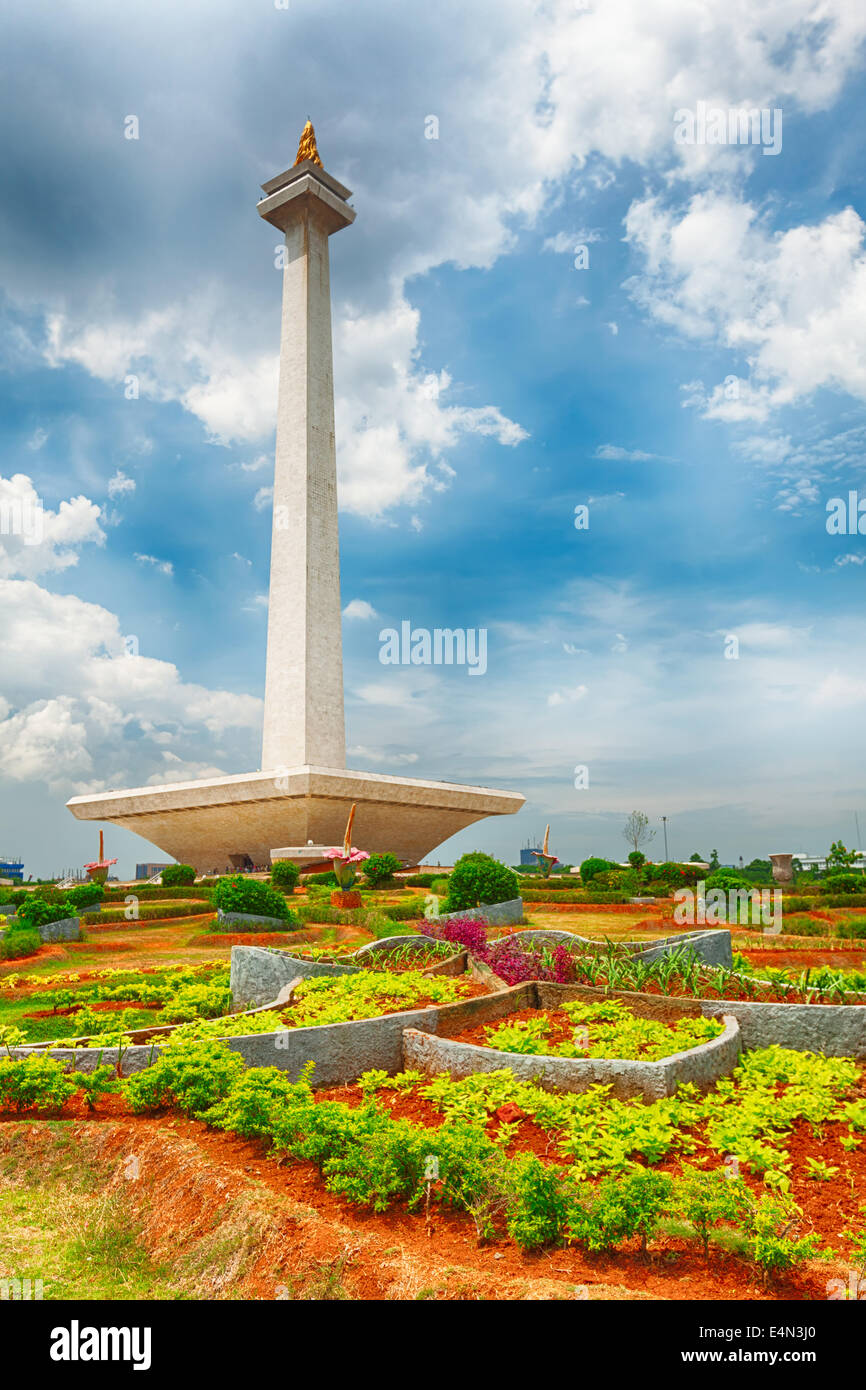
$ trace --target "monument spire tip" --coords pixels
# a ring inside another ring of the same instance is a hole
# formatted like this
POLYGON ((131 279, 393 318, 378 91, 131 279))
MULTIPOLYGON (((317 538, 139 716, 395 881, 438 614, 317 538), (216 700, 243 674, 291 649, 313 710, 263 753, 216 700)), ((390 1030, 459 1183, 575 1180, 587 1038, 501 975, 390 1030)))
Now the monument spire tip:
POLYGON ((308 117, 302 132, 295 162, 295 166, 307 160, 311 161, 319 166, 323 167, 317 148, 314 128, 311 121, 308 117))

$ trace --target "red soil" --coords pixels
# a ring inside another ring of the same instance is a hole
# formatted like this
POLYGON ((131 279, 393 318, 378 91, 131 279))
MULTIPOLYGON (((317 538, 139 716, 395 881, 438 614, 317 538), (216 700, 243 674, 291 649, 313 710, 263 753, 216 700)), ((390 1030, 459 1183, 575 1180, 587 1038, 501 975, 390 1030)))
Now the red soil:
MULTIPOLYGON (((803 1232, 813 1230, 843 1252, 841 1260, 813 1261, 762 1289, 759 1276, 744 1258, 713 1247, 707 1262, 695 1242, 664 1236, 653 1239, 647 1257, 632 1249, 593 1257, 572 1246, 527 1255, 504 1236, 479 1246, 471 1218, 431 1203, 429 1217, 397 1207, 378 1216, 327 1192, 312 1163, 277 1164, 262 1143, 242 1140, 170 1114, 130 1117, 120 1097, 104 1097, 92 1115, 78 1096, 63 1108, 62 1117, 106 1126, 104 1140, 109 1156, 118 1163, 128 1152, 148 1153, 141 1170, 146 1183, 154 1180, 162 1167, 176 1194, 171 1222, 184 1221, 184 1202, 190 1228, 199 1221, 203 1202, 217 1209, 254 1181, 313 1210, 319 1220, 302 1225, 303 1256, 333 1257, 335 1235, 354 1231, 359 1244, 352 1252, 348 1281, 356 1298, 379 1299, 394 1285, 387 1261, 395 1255, 431 1264, 430 1282, 438 1285, 447 1270, 473 1276, 469 1289, 442 1293, 443 1297, 520 1297, 509 1281, 536 1278, 586 1286, 591 1296, 622 1298, 624 1288, 651 1297, 678 1300, 826 1300, 829 1279, 848 1277, 850 1244, 841 1232, 862 1222, 856 1210, 866 1188, 866 1153, 845 1154, 837 1142, 847 1127, 828 1124, 819 1140, 804 1121, 783 1141, 794 1162, 791 1193, 804 1210, 803 1232), (820 1157, 840 1170, 829 1182, 808 1181, 801 1174, 807 1156, 820 1157), (183 1180, 179 1185, 171 1167, 175 1139, 185 1142, 183 1180)), ((509 1154, 531 1151, 546 1159, 556 1158, 555 1139, 505 1106, 501 1115, 491 1117, 487 1132, 495 1135, 501 1123, 520 1123, 517 1135, 507 1148, 509 1154)), ((443 1117, 416 1094, 402 1095, 385 1091, 377 1099, 393 1113, 435 1129, 443 1117)), ((360 1104, 358 1088, 341 1086, 316 1097, 360 1104)), ((247 1297, 274 1298, 272 1277, 247 1297)), ((757 1195, 763 1190, 759 1179, 743 1175, 757 1195)), ((658 1167, 675 1173, 678 1159, 670 1158, 658 1167)), ((711 1153, 711 1164, 718 1166, 719 1154, 711 1153)))

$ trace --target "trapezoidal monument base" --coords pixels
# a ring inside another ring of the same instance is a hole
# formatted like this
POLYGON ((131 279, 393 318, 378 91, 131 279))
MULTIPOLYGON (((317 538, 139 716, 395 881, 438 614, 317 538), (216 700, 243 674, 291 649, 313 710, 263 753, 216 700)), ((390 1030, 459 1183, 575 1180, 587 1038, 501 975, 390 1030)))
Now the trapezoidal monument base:
POLYGON ((320 767, 305 767, 73 797, 66 806, 78 820, 109 822, 131 830, 180 862, 192 864, 201 875, 254 865, 270 866, 272 849, 284 845, 340 845, 349 809, 356 802, 355 838, 360 846, 372 853, 392 851, 406 864, 422 863, 436 847, 465 827, 489 816, 514 814, 524 805, 524 797, 516 792, 320 767))

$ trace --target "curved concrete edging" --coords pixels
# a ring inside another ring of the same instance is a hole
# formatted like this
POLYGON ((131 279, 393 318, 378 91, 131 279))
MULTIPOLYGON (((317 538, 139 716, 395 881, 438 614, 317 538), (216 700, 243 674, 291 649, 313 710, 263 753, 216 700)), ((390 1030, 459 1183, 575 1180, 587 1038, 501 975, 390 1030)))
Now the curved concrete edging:
MULTIPOLYGON (((726 929, 709 929, 691 931, 644 942, 629 941, 618 943, 643 960, 652 961, 671 955, 677 950, 685 948, 692 952, 708 965, 721 966, 730 969, 732 964, 731 932, 726 929)), ((527 928, 500 938, 499 945, 503 941, 514 941, 520 944, 558 945, 577 942, 589 946, 599 946, 602 942, 557 928, 527 928)))
MULTIPOLYGON (((263 1005, 275 999, 282 988, 296 977, 332 976, 358 973, 364 966, 352 964, 353 960, 391 951, 409 944, 423 945, 439 939, 425 936, 405 934, 381 939, 365 944, 344 963, 319 962, 292 955, 291 949, 281 950, 255 946, 237 945, 231 948, 230 987, 234 1003, 244 1005, 263 1005)), ((462 972, 466 953, 455 948, 454 954, 426 968, 425 973, 449 974, 462 972)))
POLYGON ((674 1095, 679 1084, 690 1083, 705 1091, 734 1069, 741 1049, 740 1030, 736 1019, 725 1015, 723 1032, 709 1041, 657 1061, 596 1058, 573 1058, 505 1052, 436 1035, 413 1026, 406 1027, 403 1036, 403 1064, 405 1069, 416 1069, 431 1075, 446 1073, 457 1080, 477 1073, 509 1069, 520 1081, 538 1081, 545 1089, 581 1093, 596 1085, 609 1085, 613 1096, 622 1099, 640 1098, 651 1101, 674 1095))
MULTIPOLYGON (((531 1005, 536 997, 534 984, 524 984, 498 993, 356 1021, 283 1030, 271 1033, 234 1036, 223 1039, 230 1049, 240 1053, 247 1067, 277 1067, 296 1079, 306 1063, 315 1062, 314 1084, 321 1089, 348 1083, 369 1069, 380 1069, 396 1075, 403 1068, 403 1030, 408 1027, 421 1027, 432 1033, 443 1027, 457 1031, 483 1023, 494 1022, 515 1010, 531 1005)), ((99 1065, 119 1065, 124 1076, 143 1070, 162 1055, 157 1043, 133 1044, 122 1050, 116 1048, 94 1049, 52 1048, 50 1055, 76 1071, 91 1072, 99 1065)), ((36 1048, 11 1048, 11 1056, 18 1061, 32 1055, 36 1048)))
POLYGON ((616 997, 633 1006, 639 1005, 653 1017, 671 1017, 673 1006, 680 1006, 683 1013, 716 1017, 730 1016, 738 1020, 743 1048, 752 1049, 778 1045, 792 1050, 822 1052, 828 1055, 866 1059, 866 1005, 831 1005, 757 1002, 656 995, 630 991, 607 991, 589 987, 541 983, 537 987, 541 1007, 556 1007, 558 1002, 577 998, 594 999, 616 997))

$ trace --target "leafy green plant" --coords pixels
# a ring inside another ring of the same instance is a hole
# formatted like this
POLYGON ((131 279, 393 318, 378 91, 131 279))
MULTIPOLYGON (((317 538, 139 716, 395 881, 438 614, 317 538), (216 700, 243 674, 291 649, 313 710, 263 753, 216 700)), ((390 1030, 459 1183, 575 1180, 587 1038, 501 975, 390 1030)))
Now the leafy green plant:
POLYGON ((74 909, 68 900, 64 898, 57 902, 50 902, 32 893, 18 908, 15 923, 34 928, 75 916, 74 909))
POLYGON ((561 1170, 543 1163, 534 1153, 519 1154, 508 1163, 506 1184, 506 1226, 509 1234, 522 1249, 531 1250, 556 1243, 560 1240, 568 1215, 568 1186, 561 1170))
POLYGON ((199 1116, 227 1096, 233 1085, 245 1070, 241 1056, 216 1042, 205 1040, 192 1040, 164 1051, 153 1064, 127 1079, 123 1085, 124 1094, 134 1112, 139 1113, 174 1105, 188 1116, 199 1116))
POLYGON ((443 911, 450 912, 513 900, 519 896, 519 887, 517 875, 503 863, 482 852, 473 852, 460 856, 449 878, 448 895, 443 911))
POLYGON ((22 958, 34 954, 39 951, 42 945, 42 941, 38 931, 23 928, 16 925, 8 930, 0 941, 0 959, 8 960, 22 958))
POLYGON ((673 1189, 672 1180, 664 1174, 647 1171, 632 1173, 620 1178, 606 1178, 596 1187, 585 1184, 577 1190, 568 1210, 568 1237, 583 1243, 590 1252, 611 1249, 628 1239, 639 1237, 642 1251, 646 1250, 648 1240, 656 1230, 671 1200, 673 1189))
POLYGON ((60 1062, 43 1054, 32 1054, 25 1059, 13 1060, 8 1058, 0 1060, 0 1110, 13 1110, 20 1112, 30 1109, 43 1112, 59 1109, 76 1090, 76 1084, 65 1075, 64 1068, 60 1062))
POLYGON ((610 861, 597 857, 590 856, 580 864, 580 877, 584 884, 588 884, 597 875, 606 871, 618 868, 618 866, 610 861))
POLYGON ((370 854, 364 865, 364 876, 367 883, 375 889, 394 882, 394 874, 402 867, 402 861, 392 852, 370 854))
POLYGON ((271 882, 273 886, 287 892, 293 892, 300 882, 300 872, 298 866, 290 860, 279 860, 272 863, 271 872, 271 882))
POLYGON ((673 1207, 693 1228, 701 1241, 705 1258, 708 1257, 710 1240, 713 1232, 720 1223, 736 1224, 748 1209, 750 1199, 748 1190, 742 1180, 730 1176, 727 1170, 706 1170, 684 1163, 674 1185, 673 1207))
POLYGON ((163 869, 160 876, 162 885, 167 887, 188 886, 194 883, 196 876, 195 868, 188 864, 172 864, 163 869))
POLYGON ((98 1101, 107 1094, 116 1093, 120 1090, 121 1083, 114 1068, 109 1065, 102 1065, 97 1067, 91 1072, 80 1072, 75 1074, 75 1078, 78 1088, 83 1094, 88 1110, 93 1111, 98 1101))
POLYGON ((799 1235, 803 1211, 789 1198, 779 1192, 761 1195, 746 1217, 747 1241, 752 1258, 761 1271, 763 1284, 767 1286, 775 1275, 790 1269, 796 1264, 822 1255, 818 1236, 812 1233, 799 1235))
MULTIPOLYGON (((299 920, 297 915, 290 910, 283 895, 264 882, 239 875, 221 877, 211 894, 214 906, 226 913, 254 915, 275 918, 296 926, 299 920)), ((237 924, 233 924, 232 929, 236 930, 237 924)))

